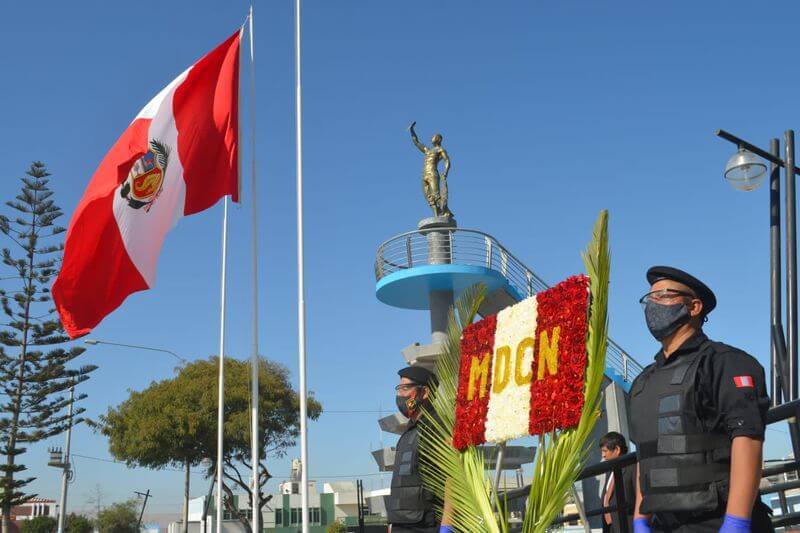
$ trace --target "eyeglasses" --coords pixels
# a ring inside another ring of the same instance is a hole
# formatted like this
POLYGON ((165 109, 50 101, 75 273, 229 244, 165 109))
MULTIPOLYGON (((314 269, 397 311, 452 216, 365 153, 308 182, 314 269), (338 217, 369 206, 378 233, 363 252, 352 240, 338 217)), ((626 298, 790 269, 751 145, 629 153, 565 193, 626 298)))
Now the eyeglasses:
POLYGON ((395 387, 395 391, 401 392, 407 392, 419 387, 422 387, 422 385, 416 384, 400 384, 395 387))
POLYGON ((665 288, 657 291, 653 291, 644 295, 638 302, 643 306, 650 302, 662 305, 668 305, 679 299, 683 298, 698 299, 695 294, 674 289, 669 289, 665 288))

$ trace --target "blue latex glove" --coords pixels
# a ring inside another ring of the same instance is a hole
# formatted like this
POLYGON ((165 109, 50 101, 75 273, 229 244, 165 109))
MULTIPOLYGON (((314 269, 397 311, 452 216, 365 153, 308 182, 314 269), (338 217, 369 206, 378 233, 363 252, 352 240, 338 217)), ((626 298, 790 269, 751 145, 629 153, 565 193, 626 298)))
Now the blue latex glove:
POLYGON ((439 533, 454 533, 454 529, 451 526, 447 525, 441 525, 440 528, 439 533))
POLYGON ((751 520, 727 514, 726 514, 722 525, 718 533, 751 533, 751 520))
POLYGON ((633 533, 651 533, 651 529, 647 518, 640 517, 633 521, 633 533))

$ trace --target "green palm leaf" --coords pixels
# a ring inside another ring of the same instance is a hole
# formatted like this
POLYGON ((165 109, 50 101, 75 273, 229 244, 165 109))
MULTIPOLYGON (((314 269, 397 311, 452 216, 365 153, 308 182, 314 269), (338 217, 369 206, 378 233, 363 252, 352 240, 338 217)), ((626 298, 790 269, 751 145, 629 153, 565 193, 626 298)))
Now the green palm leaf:
POLYGON ((610 257, 608 249, 608 213, 604 210, 600 214, 594 228, 592 240, 587 249, 582 255, 585 267, 590 278, 591 306, 588 326, 587 349, 588 358, 582 415, 578 427, 541 437, 534 468, 534 475, 527 502, 527 511, 523 525, 523 533, 543 533, 562 511, 572 486, 585 463, 590 435, 600 414, 600 391, 605 369, 605 356, 608 334, 607 304, 610 269, 610 257))
POLYGON ((486 295, 486 286, 478 285, 466 290, 455 304, 455 310, 450 313, 448 336, 436 365, 436 372, 440 382, 432 396, 432 404, 436 417, 426 413, 427 424, 420 425, 421 453, 420 467, 425 485, 443 501, 446 496, 453 508, 452 525, 457 531, 503 533, 508 530, 497 524, 490 501, 490 484, 485 475, 485 467, 482 451, 472 446, 462 453, 451 446, 455 416, 455 404, 458 382, 460 359, 460 341, 462 329, 474 320, 479 306, 486 295))

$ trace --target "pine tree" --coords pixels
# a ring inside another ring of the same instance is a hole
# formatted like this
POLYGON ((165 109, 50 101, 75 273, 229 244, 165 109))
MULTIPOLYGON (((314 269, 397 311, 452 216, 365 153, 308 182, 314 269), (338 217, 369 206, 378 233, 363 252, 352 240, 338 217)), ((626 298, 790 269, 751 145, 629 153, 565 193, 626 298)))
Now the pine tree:
MULTIPOLYGON (((80 347, 61 348, 55 346, 69 341, 52 306, 49 288, 52 278, 57 274, 63 245, 59 237, 66 229, 53 223, 64 214, 52 199, 53 193, 48 187, 48 171, 42 162, 33 162, 23 179, 20 193, 5 205, 18 213, 14 217, 0 216, 0 231, 10 242, 10 248, 3 248, 0 259, 9 271, 5 280, 14 282, 19 290, 0 290, 0 304, 8 320, 0 331, 0 462, 0 509, 3 515, 2 532, 7 533, 11 527, 9 516, 12 506, 22 504, 36 495, 24 493, 24 488, 36 478, 20 476, 27 468, 18 461, 28 445, 62 433, 71 422, 67 413, 70 402, 67 392, 69 388, 89 378, 88 374, 96 368, 90 365, 71 370, 66 366, 85 350, 80 347), (46 353, 42 347, 52 347, 46 353)), ((72 423, 81 423, 82 408, 75 408, 72 423)), ((76 394, 74 402, 86 397, 82 394, 76 394)))

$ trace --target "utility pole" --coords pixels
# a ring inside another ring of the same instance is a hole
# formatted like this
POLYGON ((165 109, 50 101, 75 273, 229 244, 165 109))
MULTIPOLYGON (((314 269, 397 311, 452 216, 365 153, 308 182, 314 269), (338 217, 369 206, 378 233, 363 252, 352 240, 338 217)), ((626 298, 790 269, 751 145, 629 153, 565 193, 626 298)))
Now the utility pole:
POLYGON ((208 510, 212 498, 214 486, 216 481, 216 468, 211 477, 211 482, 208 493, 205 500, 204 504, 204 508, 202 518, 202 532, 207 533, 208 510))
POLYGON ((142 493, 137 491, 133 491, 139 496, 144 497, 144 501, 139 517, 137 527, 137 532, 141 530, 141 524, 146 505, 148 500, 151 496, 149 489, 148 488, 146 493, 142 493))
MULTIPOLYGON (((69 420, 66 435, 66 445, 65 456, 60 466, 62 467, 62 482, 59 513, 57 529, 58 533, 64 533, 66 512, 68 485, 71 475, 70 451, 71 443, 71 433, 73 422, 74 386, 73 384, 70 388, 69 413, 69 420)), ((50 463, 54 466, 58 466, 57 463, 50 463)))
POLYGON ((361 480, 357 480, 357 490, 358 512, 358 523, 359 533, 364 533, 365 529, 364 516, 364 504, 363 481, 361 480))

